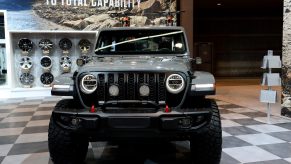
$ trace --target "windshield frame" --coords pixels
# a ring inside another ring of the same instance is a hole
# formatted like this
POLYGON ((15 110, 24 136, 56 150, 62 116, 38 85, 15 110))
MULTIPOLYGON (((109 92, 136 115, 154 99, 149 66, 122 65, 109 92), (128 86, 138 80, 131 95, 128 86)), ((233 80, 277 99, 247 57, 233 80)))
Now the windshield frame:
POLYGON ((183 29, 184 28, 135 28, 129 27, 131 28, 120 28, 116 29, 104 30, 99 31, 97 35, 97 39, 95 49, 94 51, 97 56, 103 56, 101 57, 112 56, 137 56, 135 55, 142 56, 175 56, 179 55, 185 56, 189 54, 189 49, 185 33, 183 29), (122 32, 120 33, 127 32, 127 31, 134 32, 132 31, 149 33, 152 32, 158 32, 160 31, 164 33, 160 34, 143 36, 145 37, 138 37, 130 40, 122 41, 114 44, 116 45, 120 45, 125 43, 129 43, 137 41, 144 40, 161 37, 164 36, 168 36, 177 34, 181 34, 181 41, 184 45, 183 50, 181 51, 172 51, 168 52, 156 51, 143 51, 145 52, 139 51, 121 51, 111 52, 113 51, 107 52, 102 52, 98 51, 101 50, 112 47, 113 43, 106 46, 98 48, 98 45, 102 36, 104 32, 122 32))

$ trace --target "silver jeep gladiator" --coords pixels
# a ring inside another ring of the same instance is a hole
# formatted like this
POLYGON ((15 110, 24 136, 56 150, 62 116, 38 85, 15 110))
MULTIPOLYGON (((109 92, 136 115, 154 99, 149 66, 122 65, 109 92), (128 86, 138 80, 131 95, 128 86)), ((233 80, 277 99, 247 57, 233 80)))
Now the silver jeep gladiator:
POLYGON ((186 35, 183 27, 144 27, 140 28, 130 27, 122 28, 113 28, 100 30, 97 34, 95 53, 92 57, 76 60, 80 68, 72 74, 64 74, 56 78, 52 87, 51 94, 59 96, 72 96, 72 99, 64 99, 58 102, 53 110, 49 126, 49 150, 51 158, 54 163, 81 163, 85 160, 88 149, 88 143, 96 141, 118 141, 122 142, 133 141, 184 141, 190 141, 191 161, 195 163, 215 164, 220 162, 222 147, 222 134, 220 117, 218 108, 214 100, 206 98, 206 95, 215 95, 215 80, 212 74, 193 70, 192 65, 195 61, 190 56, 186 35))

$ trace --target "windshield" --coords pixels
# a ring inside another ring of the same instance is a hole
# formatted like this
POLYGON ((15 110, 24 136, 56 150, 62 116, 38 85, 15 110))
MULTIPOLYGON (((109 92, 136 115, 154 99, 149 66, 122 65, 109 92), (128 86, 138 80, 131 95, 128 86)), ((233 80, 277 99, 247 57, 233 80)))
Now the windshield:
POLYGON ((95 51, 96 54, 100 55, 104 55, 109 54, 107 55, 132 54, 181 54, 186 53, 186 46, 183 31, 179 30, 154 30, 145 29, 141 30, 120 30, 106 31, 102 31, 99 35, 95 51))

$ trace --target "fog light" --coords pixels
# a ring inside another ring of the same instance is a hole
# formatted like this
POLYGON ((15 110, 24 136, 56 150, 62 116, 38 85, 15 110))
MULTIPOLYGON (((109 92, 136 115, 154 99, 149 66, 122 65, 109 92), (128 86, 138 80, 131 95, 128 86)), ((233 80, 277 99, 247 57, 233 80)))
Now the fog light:
POLYGON ((198 116, 196 119, 196 123, 202 122, 204 120, 204 116, 198 116))
POLYGON ((77 118, 73 118, 71 122, 73 126, 74 125, 75 126, 79 124, 80 120, 77 118))
POLYGON ((150 90, 150 88, 146 85, 141 85, 139 89, 140 95, 145 97, 148 96, 149 96, 150 90))
POLYGON ((192 124, 192 118, 190 117, 185 117, 187 118, 182 118, 180 121, 181 126, 184 128, 190 128, 192 124))
POLYGON ((109 88, 109 92, 110 96, 111 96, 115 97, 119 95, 119 89, 117 85, 111 85, 109 88))
POLYGON ((61 121, 65 123, 67 123, 71 121, 72 120, 68 117, 64 116, 60 116, 61 121))

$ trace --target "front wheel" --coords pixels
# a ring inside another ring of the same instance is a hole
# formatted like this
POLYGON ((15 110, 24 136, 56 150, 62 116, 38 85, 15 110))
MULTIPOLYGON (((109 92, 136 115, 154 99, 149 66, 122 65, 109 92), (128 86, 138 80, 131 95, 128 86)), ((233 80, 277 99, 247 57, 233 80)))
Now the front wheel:
MULTIPOLYGON (((80 164, 84 162, 88 149, 88 137, 75 134, 71 130, 65 129, 59 126, 54 119, 54 117, 52 114, 50 121, 48 133, 48 143, 51 160, 56 164, 80 164)), ((68 108, 71 104, 72 106, 72 100, 61 100, 56 106, 55 108, 61 108, 65 110, 65 108, 68 108)))
POLYGON ((196 134, 193 134, 190 139, 191 155, 195 164, 197 163, 218 164, 220 163, 221 156, 222 150, 222 133, 220 116, 218 108, 216 102, 213 100, 208 100, 207 104, 211 106, 212 112, 212 114, 210 122, 208 126, 204 129, 196 134))

